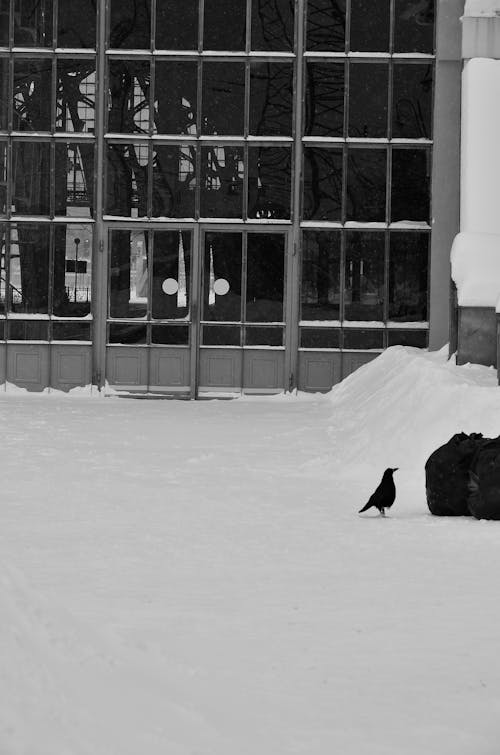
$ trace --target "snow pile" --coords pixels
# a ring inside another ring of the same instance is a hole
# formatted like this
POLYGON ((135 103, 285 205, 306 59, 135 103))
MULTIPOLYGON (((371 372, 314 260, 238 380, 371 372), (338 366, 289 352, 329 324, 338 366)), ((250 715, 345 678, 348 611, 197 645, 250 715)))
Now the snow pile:
POLYGON ((416 477, 416 482, 421 482, 426 458, 456 432, 480 432, 489 437, 496 437, 500 432, 500 390, 497 385, 497 375, 494 369, 476 365, 456 366, 453 360, 448 360, 446 347, 439 352, 427 352, 417 349, 396 346, 388 349, 377 358, 355 372, 335 387, 329 395, 332 408, 331 432, 337 443, 335 451, 336 457, 348 475, 352 473, 352 464, 363 459, 363 464, 376 467, 395 466, 416 477), (343 434, 349 442, 342 442, 343 434))
POLYGON ((459 306, 472 306, 497 307, 500 296, 500 234, 459 233, 454 240, 451 255, 451 275, 457 287, 458 302, 459 306))

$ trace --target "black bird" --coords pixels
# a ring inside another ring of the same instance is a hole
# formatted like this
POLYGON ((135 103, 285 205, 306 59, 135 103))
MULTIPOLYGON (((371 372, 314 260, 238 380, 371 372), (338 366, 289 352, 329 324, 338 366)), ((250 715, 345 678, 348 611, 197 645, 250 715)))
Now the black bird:
POLYGON ((382 479, 380 483, 363 508, 358 512, 360 513, 364 512, 370 508, 375 507, 379 509, 381 515, 385 517, 385 509, 391 507, 394 502, 396 494, 396 490, 393 478, 393 473, 399 468, 387 468, 384 472, 382 479))

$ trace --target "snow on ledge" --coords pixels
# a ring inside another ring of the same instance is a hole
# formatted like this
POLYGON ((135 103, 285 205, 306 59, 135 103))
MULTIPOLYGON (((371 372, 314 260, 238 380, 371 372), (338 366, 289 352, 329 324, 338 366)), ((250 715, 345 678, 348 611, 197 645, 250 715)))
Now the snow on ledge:
POLYGON ((480 16, 485 17, 491 17, 500 16, 500 0, 466 0, 464 11, 464 17, 476 17, 480 16))
POLYGON ((483 234, 462 232, 455 237, 451 252, 451 274, 457 288, 458 306, 487 307, 497 307, 500 296, 500 234, 483 234))

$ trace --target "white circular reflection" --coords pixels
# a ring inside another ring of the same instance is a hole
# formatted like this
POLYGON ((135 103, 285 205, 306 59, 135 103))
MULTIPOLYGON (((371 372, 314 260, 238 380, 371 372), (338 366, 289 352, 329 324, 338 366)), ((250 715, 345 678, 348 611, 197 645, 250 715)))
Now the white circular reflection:
POLYGON ((217 295, 222 296, 227 294, 230 288, 229 282, 223 278, 218 278, 214 283, 214 290, 217 295))
POLYGON ((176 294, 179 288, 178 283, 174 278, 168 278, 163 281, 162 285, 162 289, 165 294, 172 295, 176 294))

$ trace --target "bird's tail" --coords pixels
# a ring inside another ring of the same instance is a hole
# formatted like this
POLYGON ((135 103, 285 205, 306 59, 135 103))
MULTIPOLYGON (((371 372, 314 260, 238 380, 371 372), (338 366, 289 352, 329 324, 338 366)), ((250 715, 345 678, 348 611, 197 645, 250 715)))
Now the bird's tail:
POLYGON ((369 502, 365 504, 365 506, 357 513, 362 513, 369 509, 373 504, 369 502))

